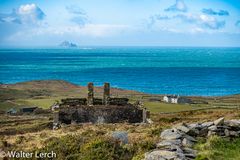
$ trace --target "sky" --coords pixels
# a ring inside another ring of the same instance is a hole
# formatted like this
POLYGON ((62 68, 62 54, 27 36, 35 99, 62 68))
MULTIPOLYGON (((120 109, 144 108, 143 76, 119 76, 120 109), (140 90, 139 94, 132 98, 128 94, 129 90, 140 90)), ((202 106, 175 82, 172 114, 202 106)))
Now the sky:
POLYGON ((31 47, 44 46, 57 46, 63 41, 69 41, 80 46, 189 46, 240 47, 240 5, 239 0, 100 0, 70 0, 66 1, 62 0, 0 0, 0 46, 5 47, 18 46, 16 47, 27 46, 31 47))

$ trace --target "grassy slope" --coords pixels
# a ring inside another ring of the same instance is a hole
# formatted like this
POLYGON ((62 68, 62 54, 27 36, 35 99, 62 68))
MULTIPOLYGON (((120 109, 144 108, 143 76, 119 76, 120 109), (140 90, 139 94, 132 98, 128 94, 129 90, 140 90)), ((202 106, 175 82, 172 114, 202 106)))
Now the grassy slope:
MULTIPOLYGON (((14 84, 8 85, 0 85, 0 111, 7 110, 10 108, 17 108, 25 106, 36 106, 44 108, 49 108, 56 100, 60 100, 67 97, 87 97, 87 88, 82 86, 78 86, 65 81, 55 80, 46 80, 44 81, 33 81, 14 84)), ((199 109, 206 107, 217 107, 221 106, 228 107, 240 107, 240 95, 236 95, 223 97, 188 97, 193 100, 199 102, 208 102, 208 104, 181 105, 177 104, 168 104, 157 101, 162 99, 162 95, 150 95, 134 91, 125 90, 113 88, 111 91, 112 96, 119 97, 128 97, 132 103, 136 101, 136 100, 140 100, 144 102, 145 107, 149 109, 152 113, 167 112, 174 112, 190 110, 199 109), (151 101, 150 99, 155 99, 155 101, 151 101)), ((95 87, 95 97, 102 97, 102 87, 95 87)))
MULTIPOLYGON (((0 85, 0 110, 6 110, 10 108, 18 108, 24 106, 38 106, 44 108, 48 108, 57 100, 61 100, 62 98, 71 97, 86 97, 87 95, 87 88, 85 87, 79 86, 69 83, 65 81, 55 80, 47 80, 45 81, 33 81, 27 82, 8 85, 0 85)), ((129 96, 138 94, 142 94, 141 93, 133 91, 118 89, 115 88, 111 90, 111 91, 114 96, 125 96, 125 95, 129 96)), ((95 96, 97 97, 101 97, 102 95, 102 87, 95 87, 95 96)))

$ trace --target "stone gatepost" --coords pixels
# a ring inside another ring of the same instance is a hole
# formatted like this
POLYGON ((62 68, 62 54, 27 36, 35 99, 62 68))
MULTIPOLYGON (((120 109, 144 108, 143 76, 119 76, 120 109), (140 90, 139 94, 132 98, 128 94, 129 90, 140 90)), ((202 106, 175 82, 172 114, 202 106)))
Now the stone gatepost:
POLYGON ((94 98, 94 86, 92 82, 91 82, 89 83, 88 84, 88 96, 87 103, 89 106, 93 106, 94 98))
POLYGON ((109 99, 110 101, 110 83, 104 83, 104 87, 103 100, 103 105, 109 105, 110 103, 109 99))

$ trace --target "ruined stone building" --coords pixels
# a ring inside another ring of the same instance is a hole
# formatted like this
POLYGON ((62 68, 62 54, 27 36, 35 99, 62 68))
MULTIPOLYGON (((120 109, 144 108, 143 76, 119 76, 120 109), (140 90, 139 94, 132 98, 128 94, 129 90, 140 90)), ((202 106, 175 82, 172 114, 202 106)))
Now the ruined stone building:
POLYGON ((138 123, 145 122, 149 116, 149 112, 139 104, 134 104, 128 103, 129 99, 125 98, 118 98, 110 97, 110 84, 105 82, 104 87, 103 98, 94 98, 94 88, 93 83, 88 83, 88 94, 87 98, 72 98, 62 99, 61 102, 54 112, 54 124, 58 124, 65 123, 63 124, 80 123, 85 123, 89 122, 94 123, 120 123, 124 122, 131 123, 138 123))

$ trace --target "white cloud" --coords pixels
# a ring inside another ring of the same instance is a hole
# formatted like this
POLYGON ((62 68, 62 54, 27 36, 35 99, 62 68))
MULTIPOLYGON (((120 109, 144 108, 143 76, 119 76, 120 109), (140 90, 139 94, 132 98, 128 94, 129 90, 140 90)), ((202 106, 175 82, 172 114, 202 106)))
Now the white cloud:
POLYGON ((185 22, 193 23, 206 28, 216 30, 223 28, 225 25, 225 21, 220 21, 218 20, 214 17, 208 16, 203 14, 197 15, 199 14, 193 15, 195 14, 180 14, 173 17, 174 18, 179 18, 185 22))
POLYGON ((225 21, 220 21, 214 17, 203 14, 193 14, 190 13, 186 14, 179 14, 172 16, 163 15, 159 15, 151 16, 150 19, 150 24, 148 25, 153 25, 158 21, 165 21, 163 22, 167 23, 169 22, 166 21, 171 21, 172 24, 176 19, 178 19, 185 23, 192 24, 196 25, 198 28, 204 28, 213 30, 217 30, 222 29, 225 25, 225 21), (174 20, 172 21, 171 20, 174 20))
POLYGON ((176 3, 168 8, 164 10, 167 11, 175 11, 186 12, 187 11, 187 7, 183 0, 176 0, 176 3))
POLYGON ((8 14, 1 14, 0 21, 3 22, 8 22, 22 24, 36 24, 40 21, 43 20, 46 15, 44 13, 36 4, 24 4, 26 5, 22 5, 17 9, 13 9, 12 13, 8 14))

